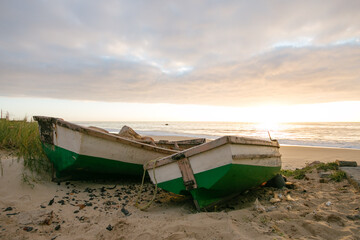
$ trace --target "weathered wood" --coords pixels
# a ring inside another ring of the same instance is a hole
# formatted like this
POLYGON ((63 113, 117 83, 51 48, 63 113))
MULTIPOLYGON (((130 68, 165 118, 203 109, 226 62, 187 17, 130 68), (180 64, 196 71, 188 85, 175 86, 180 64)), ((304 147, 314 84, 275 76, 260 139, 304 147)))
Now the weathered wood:
POLYGON ((206 139, 204 138, 198 138, 196 139, 181 140, 177 141, 161 140, 158 141, 159 144, 170 144, 177 143, 179 145, 189 145, 187 144, 191 145, 195 145, 202 144, 206 142, 206 139))
POLYGON ((350 184, 351 183, 359 192, 360 190, 360 167, 340 167, 339 170, 345 173, 347 178, 350 184))
POLYGON ((153 163, 149 164, 146 168, 147 169, 153 168, 153 164, 156 164, 156 167, 162 166, 176 161, 183 158, 187 158, 194 155, 204 152, 209 150, 223 145, 227 143, 228 142, 228 138, 227 137, 223 137, 212 141, 198 146, 172 155, 161 159, 155 163, 153 163))
POLYGON ((177 162, 182 175, 183 181, 185 186, 188 191, 193 189, 197 188, 197 185, 195 177, 188 158, 184 158, 178 161, 177 162))
MULTIPOLYGON (((173 141, 163 140, 155 141, 156 146, 169 149, 178 150, 182 151, 202 144, 206 142, 206 139, 204 138, 201 138, 197 139, 191 139, 187 140, 173 141)), ((150 143, 152 142, 148 141, 137 140, 137 141, 148 144, 152 144, 150 143)))
POLYGON ((357 162, 355 161, 346 161, 336 160, 337 165, 340 167, 357 167, 357 162))
POLYGON ((280 146, 277 140, 272 140, 270 141, 258 139, 248 138, 244 137, 228 136, 230 144, 231 143, 236 143, 246 145, 266 146, 276 147, 279 148, 280 146))
POLYGON ((234 160, 249 159, 259 159, 266 158, 281 157, 281 154, 235 154, 237 155, 232 155, 232 157, 234 160))
POLYGON ((38 121, 39 125, 40 137, 41 142, 47 143, 53 145, 54 143, 54 135, 53 137, 54 129, 54 125, 55 125, 54 121, 50 118, 45 118, 43 119, 38 117, 34 117, 34 120, 38 121))
POLYGON ((279 148, 279 143, 275 140, 269 141, 250 138, 240 137, 229 136, 225 136, 215 140, 184 151, 178 153, 161 159, 155 163, 150 164, 145 168, 148 169, 153 168, 153 165, 156 164, 156 167, 162 166, 173 162, 183 158, 188 158, 194 155, 202 153, 216 148, 229 143, 245 145, 261 146, 270 147, 274 147, 279 148))

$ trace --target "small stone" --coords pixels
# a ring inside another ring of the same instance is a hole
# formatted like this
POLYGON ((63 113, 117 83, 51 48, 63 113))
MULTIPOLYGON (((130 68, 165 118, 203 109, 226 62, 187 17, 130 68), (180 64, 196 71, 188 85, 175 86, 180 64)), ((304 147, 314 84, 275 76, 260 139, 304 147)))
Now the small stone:
POLYGON ((109 231, 112 231, 113 229, 113 228, 110 224, 105 228, 109 231))
POLYGON ((54 198, 50 200, 48 204, 50 207, 54 202, 54 198))
POLYGON ((75 189, 74 189, 70 192, 73 194, 77 194, 79 192, 75 189))
POLYGON ((58 203, 61 203, 59 204, 64 205, 65 203, 65 201, 63 200, 59 200, 58 203))
POLYGON ((46 206, 42 205, 39 206, 42 208, 46 208, 46 206))
POLYGON ((14 209, 11 207, 7 207, 4 211, 4 212, 8 211, 12 211, 14 209))
POLYGON ((33 227, 27 226, 23 228, 23 230, 29 232, 33 230, 33 227))
POLYGON ((58 224, 55 228, 56 231, 60 229, 62 227, 59 225, 58 224))
POLYGON ((76 213, 75 214, 80 212, 78 211, 80 210, 76 210, 72 213, 76 213))
POLYGON ((123 207, 121 210, 121 211, 125 216, 129 216, 130 214, 128 210, 127 210, 123 207))
POLYGON ((9 214, 5 214, 8 216, 16 215, 20 213, 7 213, 9 214))
POLYGON ((86 192, 91 193, 96 189, 92 189, 88 187, 83 191, 86 192))
POLYGON ((104 205, 111 206, 111 205, 115 205, 117 204, 113 201, 108 201, 104 202, 104 205))

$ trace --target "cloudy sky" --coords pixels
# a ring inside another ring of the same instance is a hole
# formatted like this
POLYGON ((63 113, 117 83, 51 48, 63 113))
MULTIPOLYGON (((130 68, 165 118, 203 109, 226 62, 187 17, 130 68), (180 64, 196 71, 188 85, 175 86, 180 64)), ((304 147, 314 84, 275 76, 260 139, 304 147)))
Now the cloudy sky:
POLYGON ((171 120, 258 121, 261 116, 258 111, 279 116, 277 120, 296 121, 360 121, 360 1, 286 1, 145 1, 37 0, 31 1, 1 0, 0 5, 0 107, 15 117, 29 116, 37 114, 62 116, 77 120, 171 120), (293 113, 289 118, 284 112, 293 113))

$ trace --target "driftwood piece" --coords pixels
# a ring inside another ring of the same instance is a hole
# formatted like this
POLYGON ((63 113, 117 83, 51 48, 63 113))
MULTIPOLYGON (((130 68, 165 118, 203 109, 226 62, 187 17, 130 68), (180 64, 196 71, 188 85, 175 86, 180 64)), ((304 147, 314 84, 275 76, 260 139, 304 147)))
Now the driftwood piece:
POLYGON ((357 167, 357 162, 355 161, 346 161, 336 160, 337 165, 340 167, 357 167))

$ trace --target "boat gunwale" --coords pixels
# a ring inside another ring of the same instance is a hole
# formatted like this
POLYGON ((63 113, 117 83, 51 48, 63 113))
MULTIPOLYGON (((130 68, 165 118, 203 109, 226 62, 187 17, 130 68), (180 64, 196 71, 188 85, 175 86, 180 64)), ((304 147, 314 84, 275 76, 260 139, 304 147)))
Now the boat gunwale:
MULTIPOLYGON (((188 158, 195 155, 211 150, 226 144, 236 144, 247 145, 260 146, 280 148, 280 146, 277 140, 272 140, 270 141, 259 139, 245 137, 231 136, 224 136, 213 141, 197 146, 182 151, 160 159, 154 162, 150 162, 146 164, 144 164, 144 168, 147 170, 173 163, 181 159, 188 158)), ((274 157, 279 157, 278 155, 274 157)))
POLYGON ((140 148, 161 153, 169 154, 175 154, 179 152, 179 151, 163 148, 144 143, 139 142, 109 133, 98 131, 98 130, 72 123, 59 118, 43 116, 33 116, 34 120, 39 122, 40 121, 47 121, 52 123, 69 129, 75 131, 91 136, 101 138, 103 139, 121 143, 139 148, 140 148))

